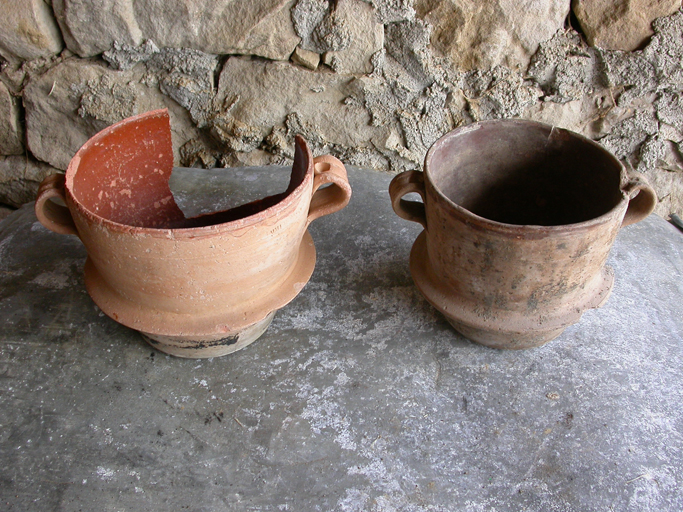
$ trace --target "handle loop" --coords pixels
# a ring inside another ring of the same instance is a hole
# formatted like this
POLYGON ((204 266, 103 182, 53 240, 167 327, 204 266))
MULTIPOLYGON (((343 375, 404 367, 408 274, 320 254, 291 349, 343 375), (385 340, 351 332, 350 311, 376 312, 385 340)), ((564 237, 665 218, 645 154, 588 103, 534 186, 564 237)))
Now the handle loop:
POLYGON ((65 175, 61 173, 56 173, 45 178, 39 187, 35 204, 35 214, 42 225, 54 232, 61 234, 69 234, 78 235, 77 229, 72 216, 68 208, 50 200, 52 197, 58 198, 65 202, 65 175))
POLYGON ((406 171, 392 178, 389 188, 389 192, 393 208, 396 214, 401 218, 421 224, 427 230, 427 224, 424 201, 425 201, 425 193, 424 174, 420 171, 406 171), (422 197, 423 203, 412 201, 407 201, 402 197, 411 192, 416 192, 422 197))
POLYGON ((349 203, 352 191, 348 179, 347 172, 342 162, 336 158, 330 155, 322 155, 313 159, 314 169, 314 176, 312 196, 308 215, 307 224, 318 218, 338 211, 342 209, 349 203), (329 185, 321 189, 321 186, 329 184, 329 185))
POLYGON ((649 184, 645 176, 639 173, 630 172, 629 175, 629 180, 626 185, 622 187, 622 191, 629 196, 629 205, 621 225, 623 227, 639 222, 647 217, 654 209, 657 203, 657 196, 654 190, 649 184))

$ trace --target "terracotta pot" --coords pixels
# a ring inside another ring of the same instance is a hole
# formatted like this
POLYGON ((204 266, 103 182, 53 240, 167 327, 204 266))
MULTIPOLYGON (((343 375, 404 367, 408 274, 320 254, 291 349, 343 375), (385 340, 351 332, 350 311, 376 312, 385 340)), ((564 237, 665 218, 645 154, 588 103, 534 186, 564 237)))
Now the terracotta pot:
POLYGON ((558 336, 566 327, 578 321, 585 309, 600 307, 607 299, 613 283, 613 270, 604 264, 620 227, 640 221, 653 211, 657 196, 642 176, 627 172, 614 156, 591 140, 571 132, 535 122, 516 120, 500 120, 477 123, 456 130, 439 139, 427 153, 424 172, 408 171, 394 177, 389 190, 393 207, 398 216, 422 224, 425 228, 414 243, 409 264, 415 283, 429 302, 442 312, 456 329, 471 340, 496 348, 518 349, 539 346, 558 336), (407 201, 402 197, 413 191, 421 195, 424 203, 407 201))
POLYGON ((295 159, 288 191, 240 208, 195 219, 186 220, 173 199, 168 184, 173 165, 169 116, 163 109, 124 120, 95 135, 74 156, 65 174, 49 176, 40 186, 35 207, 39 221, 54 232, 78 235, 89 253, 84 268, 86 289, 97 305, 113 319, 144 334, 153 346, 172 355, 194 358, 219 356, 241 349, 263 333, 276 311, 291 301, 309 280, 315 264, 315 247, 306 226, 316 218, 340 210, 348 203, 351 192, 343 163, 330 156, 313 158, 303 139, 297 138, 295 159), (63 199, 66 207, 49 200, 54 197, 63 199), (333 186, 318 190, 326 182, 333 186))

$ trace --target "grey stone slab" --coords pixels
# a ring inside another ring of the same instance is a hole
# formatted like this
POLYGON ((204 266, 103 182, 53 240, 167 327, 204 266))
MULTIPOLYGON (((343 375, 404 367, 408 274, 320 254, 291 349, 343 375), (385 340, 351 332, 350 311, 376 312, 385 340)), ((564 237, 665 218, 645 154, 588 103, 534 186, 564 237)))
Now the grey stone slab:
POLYGON ((310 227, 319 257, 312 279, 292 303, 278 312, 265 335, 240 353, 210 360, 182 360, 153 351, 138 334, 105 317, 86 296, 81 273, 85 252, 77 238, 57 235, 43 229, 27 206, 0 222, 0 461, 0 509, 11 511, 143 510, 384 511, 679 511, 683 503, 683 234, 655 215, 621 231, 609 260, 617 275, 613 295, 602 309, 587 312, 579 323, 542 348, 519 352, 493 350, 466 341, 419 295, 408 273, 408 253, 420 227, 397 218, 391 210, 387 190, 389 175, 350 169, 353 199, 343 212, 314 221, 310 227))
POLYGON ((247 167, 207 169, 174 167, 169 180, 169 185, 175 201, 178 206, 187 218, 223 211, 287 191, 290 180, 292 168, 284 166, 263 166, 261 167, 247 167))

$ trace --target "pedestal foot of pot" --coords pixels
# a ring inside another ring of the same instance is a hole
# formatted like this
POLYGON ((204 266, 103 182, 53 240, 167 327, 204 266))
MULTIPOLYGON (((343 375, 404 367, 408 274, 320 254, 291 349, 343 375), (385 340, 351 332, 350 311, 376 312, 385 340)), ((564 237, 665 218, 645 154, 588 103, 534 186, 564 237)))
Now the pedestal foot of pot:
POLYGON ((563 327, 543 331, 527 332, 515 332, 507 331, 495 332, 491 330, 484 330, 469 326, 448 317, 446 318, 453 328, 468 339, 477 343, 493 348, 507 350, 519 350, 533 348, 541 346, 558 337, 567 327, 563 327))
POLYGON ((568 327, 578 321, 585 310, 602 306, 609 297, 614 280, 614 272, 609 266, 605 266, 592 282, 587 285, 583 295, 557 307, 540 312, 506 311, 502 309, 493 309, 482 314, 481 300, 477 302, 468 299, 447 286, 442 278, 436 276, 430 262, 426 246, 426 234, 422 231, 414 244, 410 258, 410 270, 417 287, 426 299, 445 316, 449 323, 461 334, 472 341, 492 348, 517 350, 539 347, 558 337, 568 327))
POLYGON ((141 332, 146 341, 152 346, 158 350, 174 356, 186 358, 207 358, 223 356, 242 349, 256 340, 268 329, 276 311, 272 311, 262 320, 247 327, 231 333, 223 333, 211 336, 204 336, 199 338, 192 336, 168 336, 141 332))

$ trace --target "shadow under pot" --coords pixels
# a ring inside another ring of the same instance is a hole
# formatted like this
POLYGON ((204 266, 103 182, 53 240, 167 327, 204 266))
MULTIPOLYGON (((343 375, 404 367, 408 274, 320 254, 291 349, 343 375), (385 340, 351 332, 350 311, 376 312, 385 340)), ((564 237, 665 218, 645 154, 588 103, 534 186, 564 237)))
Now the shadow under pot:
POLYGON ((641 175, 627 172, 615 157, 592 140, 566 130, 524 120, 498 120, 476 123, 450 132, 437 141, 426 154, 424 172, 409 171, 394 177, 389 188, 394 211, 401 217, 419 223, 425 228, 414 243, 410 257, 410 271, 418 288, 429 302, 445 316, 457 331, 473 341, 495 348, 518 349, 539 346, 557 337, 565 328, 577 322, 586 309, 599 307, 608 299, 613 283, 613 270, 605 263, 619 229, 648 217, 656 205, 656 194, 641 175), (402 197, 411 192, 419 193, 424 203, 408 201, 402 197))
POLYGON ((258 338, 268 327, 276 310, 290 302, 307 283, 315 267, 316 251, 307 227, 312 220, 344 208, 350 199, 351 191, 343 163, 331 156, 313 158, 303 138, 297 137, 290 183, 285 192, 223 212, 186 219, 174 201, 168 182, 174 165, 168 111, 157 110, 126 119, 96 134, 76 153, 65 174, 51 175, 41 184, 34 207, 41 224, 58 233, 78 235, 88 252, 84 269, 86 290, 103 312, 121 324, 141 332, 153 347, 175 356, 199 358, 220 356, 241 349, 258 338), (65 208, 50 199, 62 198, 65 208), (323 183, 332 185, 318 190, 323 183))

